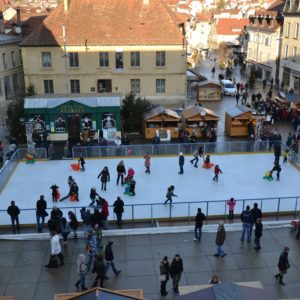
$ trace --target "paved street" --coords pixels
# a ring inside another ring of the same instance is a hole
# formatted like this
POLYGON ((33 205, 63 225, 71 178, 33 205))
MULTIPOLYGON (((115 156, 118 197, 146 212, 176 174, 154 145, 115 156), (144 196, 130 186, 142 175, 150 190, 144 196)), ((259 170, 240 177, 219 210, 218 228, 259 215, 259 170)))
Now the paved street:
MULTIPOLYGON (((300 241, 295 239, 294 235, 289 232, 289 228, 282 228, 278 229, 265 230, 261 241, 262 247, 261 252, 257 253, 253 248, 253 244, 241 244, 239 231, 228 232, 225 244, 225 249, 228 254, 224 259, 214 257, 215 249, 215 233, 204 233, 202 243, 193 242, 193 232, 170 234, 142 235, 113 237, 114 242, 115 262, 117 268, 122 270, 121 276, 114 278, 111 269, 107 275, 111 278, 104 283, 107 288, 118 289, 143 288, 146 298, 155 300, 160 299, 159 292, 159 261, 166 254, 171 261, 175 254, 179 253, 183 259, 184 267, 184 274, 180 282, 180 286, 187 285, 206 284, 213 274, 219 275, 221 282, 261 281, 263 286, 274 291, 279 298, 291 298, 300 297, 300 241), (291 267, 284 279, 286 286, 279 286, 273 276, 277 271, 278 257, 284 246, 290 246, 289 256, 291 267)), ((64 246, 65 266, 54 269, 47 269, 42 266, 48 262, 49 252, 49 241, 0 241, 0 295, 12 295, 21 300, 51 300, 55 293, 75 292, 74 285, 77 278, 76 269, 76 259, 79 253, 84 253, 85 245, 83 239, 69 241, 67 246, 64 246)), ((165 299, 174 299, 171 282, 168 282, 167 287, 169 294, 165 299)), ((94 279, 95 274, 87 274, 88 287, 94 279)))

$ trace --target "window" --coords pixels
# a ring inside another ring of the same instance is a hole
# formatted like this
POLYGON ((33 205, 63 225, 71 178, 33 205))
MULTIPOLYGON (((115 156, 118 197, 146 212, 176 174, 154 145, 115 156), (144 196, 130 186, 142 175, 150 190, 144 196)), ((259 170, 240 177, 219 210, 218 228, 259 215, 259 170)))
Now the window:
POLYGON ((52 66, 51 52, 42 52, 42 67, 45 68, 51 68, 52 66))
POLYGON ((288 54, 289 46, 287 45, 285 45, 284 52, 284 58, 288 58, 288 54))
POLYGON ((8 98, 11 91, 10 84, 10 80, 9 76, 5 76, 4 79, 4 83, 5 93, 6 99, 8 98))
POLYGON ((3 53, 2 56, 4 69, 7 69, 6 55, 6 53, 3 53))
POLYGON ((47 94, 53 94, 54 92, 53 84, 53 80, 44 80, 44 93, 47 94))
POLYGON ((140 79, 131 79, 131 92, 134 93, 140 93, 140 79))
POLYGON ((119 69, 123 69, 123 52, 116 52, 116 57, 115 55, 116 61, 116 68, 119 69))
POLYGON ((287 23, 286 27, 285 36, 288 37, 289 37, 290 33, 290 29, 291 23, 287 23))
POLYGON ((0 96, 2 96, 2 80, 0 78, 0 96))
POLYGON ((78 80, 70 80, 70 83, 71 93, 80 93, 80 81, 78 80))
POLYGON ((78 52, 70 52, 69 55, 69 66, 72 67, 79 67, 79 59, 78 52))
POLYGON ((109 67, 109 53, 107 52, 100 52, 99 55, 99 67, 109 67))
POLYGON ((19 53, 19 64, 21 64, 21 66, 23 62, 22 59, 22 52, 20 48, 19 53))
POLYGON ((293 38, 298 39, 299 31, 299 23, 296 23, 295 25, 293 38))
POLYGON ((156 65, 157 67, 161 67, 165 66, 166 62, 165 64, 165 51, 157 51, 156 54, 156 65))
POLYGON ((131 67, 140 67, 140 52, 131 52, 131 67))
POLYGON ((156 79, 156 93, 165 93, 165 79, 156 79))
POLYGON ((293 51, 292 55, 294 59, 298 59, 296 58, 297 54, 297 47, 293 47, 293 51))
POLYGON ((11 51, 11 54, 12 66, 16 66, 15 56, 15 52, 13 51, 11 51))
POLYGON ((265 40, 265 46, 270 46, 271 45, 270 41, 270 37, 266 37, 265 40))
POLYGON ((14 93, 16 96, 17 92, 18 88, 19 88, 18 75, 17 73, 14 73, 12 77, 13 87, 14 93))

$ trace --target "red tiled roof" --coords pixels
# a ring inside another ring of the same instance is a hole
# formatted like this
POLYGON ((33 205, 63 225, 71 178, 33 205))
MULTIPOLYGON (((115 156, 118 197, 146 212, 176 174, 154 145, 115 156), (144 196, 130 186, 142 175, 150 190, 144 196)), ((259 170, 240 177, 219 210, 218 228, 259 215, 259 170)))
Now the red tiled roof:
POLYGON ((217 34, 220 35, 237 35, 241 34, 245 26, 247 26, 249 23, 249 19, 244 19, 227 18, 223 19, 219 19, 217 25, 217 34))
POLYGON ((63 1, 29 36, 22 41, 21 46, 54 46, 63 45, 62 30, 62 26, 65 25, 67 38, 67 45, 85 45, 85 41, 89 45, 181 45, 183 37, 173 17, 168 10, 167 5, 160 0, 149 0, 149 5, 144 5, 142 0, 71 0, 68 13, 64 11, 63 1))
POLYGON ((285 4, 285 0, 276 0, 266 9, 269 11, 273 11, 282 12, 285 4))
POLYGON ((209 12, 200 12, 202 13, 197 13, 196 16, 197 20, 202 21, 210 21, 212 18, 212 14, 209 12))

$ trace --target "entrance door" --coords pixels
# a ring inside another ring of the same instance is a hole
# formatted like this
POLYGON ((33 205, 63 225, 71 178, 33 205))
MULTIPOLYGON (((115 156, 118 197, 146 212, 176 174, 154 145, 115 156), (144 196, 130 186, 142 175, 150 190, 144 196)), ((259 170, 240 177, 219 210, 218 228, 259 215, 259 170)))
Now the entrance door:
POLYGON ((75 145, 76 143, 80 142, 80 119, 79 115, 70 115, 72 116, 68 116, 67 122, 68 126, 68 139, 71 145, 75 145))
POLYGON ((110 80, 104 79, 102 80, 98 80, 98 92, 101 93, 111 93, 112 91, 112 81, 110 80))

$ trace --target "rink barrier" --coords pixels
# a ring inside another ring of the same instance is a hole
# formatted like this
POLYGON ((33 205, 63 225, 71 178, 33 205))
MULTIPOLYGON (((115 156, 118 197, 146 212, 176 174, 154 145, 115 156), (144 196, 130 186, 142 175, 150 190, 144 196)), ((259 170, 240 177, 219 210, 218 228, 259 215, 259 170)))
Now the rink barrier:
MULTIPOLYGON (((203 213, 209 218, 220 219, 226 219, 228 216, 227 200, 213 200, 209 201, 201 201, 179 202, 173 201, 172 205, 160 203, 138 204, 128 204, 124 206, 123 221, 131 223, 147 221, 153 224, 157 221, 171 221, 186 220, 190 223, 193 222, 198 208, 201 208, 203 213), (135 217, 141 215, 144 217, 135 217)), ((296 217, 300 211, 300 196, 295 197, 282 197, 262 198, 240 199, 236 199, 235 213, 235 217, 239 216, 248 204, 252 208, 254 203, 258 203, 259 208, 261 208, 264 216, 274 216, 277 221, 281 215, 292 215, 296 217)), ((21 225, 26 225, 22 220, 22 216, 26 215, 26 219, 32 220, 28 225, 36 224, 36 208, 28 208, 26 209, 20 209, 20 215, 19 217, 21 225)), ((80 210, 84 205, 77 207, 72 206, 64 207, 59 207, 65 216, 67 216, 68 211, 73 211, 77 217, 79 221, 81 221, 80 210)), ((0 210, 0 226, 6 226, 11 224, 10 218, 6 211, 7 210, 0 210)), ((111 213, 108 222, 116 223, 116 218, 111 204, 108 209, 111 213)), ((52 208, 48 208, 47 211, 50 217, 50 215, 52 208)), ((93 207, 90 207, 92 214, 93 212, 93 207)))

